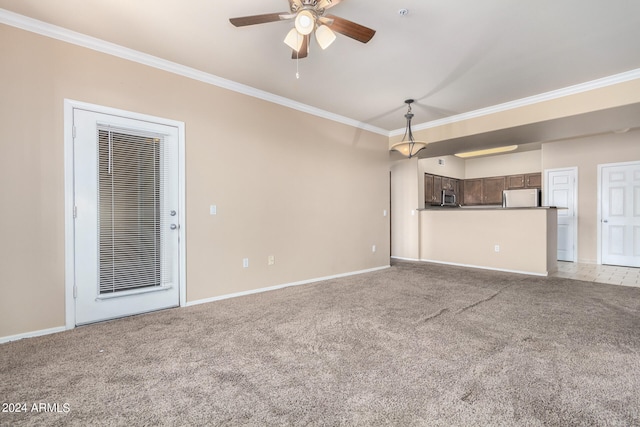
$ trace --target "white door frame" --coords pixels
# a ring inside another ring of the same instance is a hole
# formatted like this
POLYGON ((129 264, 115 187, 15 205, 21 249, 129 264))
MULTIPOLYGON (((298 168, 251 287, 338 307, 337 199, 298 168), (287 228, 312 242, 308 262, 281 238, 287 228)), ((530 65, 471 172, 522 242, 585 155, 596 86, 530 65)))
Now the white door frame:
POLYGON ((544 176, 543 190, 544 196, 544 205, 549 206, 549 176, 551 172, 570 171, 572 172, 575 179, 573 187, 573 210, 575 219, 574 224, 573 243, 573 258, 572 262, 578 262, 578 196, 578 167, 566 167, 564 168, 544 169, 544 176))
POLYGON ((602 164, 597 165, 597 235, 597 264, 602 264, 602 216, 602 175, 603 169, 607 167, 626 166, 635 165, 640 164, 640 161, 631 161, 629 162, 622 162, 602 164))
POLYGON ((185 126, 184 122, 167 119, 73 100, 64 99, 64 166, 65 188, 65 323, 66 329, 74 329, 76 321, 74 290, 75 281, 74 242, 74 157, 73 138, 74 132, 73 113, 74 109, 82 109, 104 114, 124 117, 176 127, 178 131, 179 205, 178 214, 179 231, 179 279, 180 283, 179 300, 179 306, 186 306, 186 225, 185 180, 185 126))

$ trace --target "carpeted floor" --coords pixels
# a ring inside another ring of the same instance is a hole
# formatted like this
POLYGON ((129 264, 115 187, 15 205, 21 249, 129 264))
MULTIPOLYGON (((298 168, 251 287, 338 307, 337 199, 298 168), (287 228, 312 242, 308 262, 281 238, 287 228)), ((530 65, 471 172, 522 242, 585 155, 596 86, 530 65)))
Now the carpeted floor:
POLYGON ((57 334, 0 345, 0 400, 6 410, 10 404, 25 403, 26 413, 0 413, 0 425, 87 425, 328 426, 442 426, 503 425, 507 426, 640 425, 640 289, 552 278, 545 278, 419 263, 399 262, 385 270, 185 308, 174 309, 92 325, 57 334))

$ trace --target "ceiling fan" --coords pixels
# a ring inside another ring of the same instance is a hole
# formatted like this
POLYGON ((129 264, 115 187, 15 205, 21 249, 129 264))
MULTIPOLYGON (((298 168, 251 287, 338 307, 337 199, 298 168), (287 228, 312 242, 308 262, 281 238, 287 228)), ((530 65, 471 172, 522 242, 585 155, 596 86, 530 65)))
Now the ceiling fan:
POLYGON ((284 42, 293 49, 292 59, 299 59, 307 57, 309 48, 309 41, 312 33, 315 34, 315 38, 322 49, 326 49, 336 38, 335 33, 339 33, 366 44, 376 34, 374 30, 331 14, 325 15, 326 10, 339 4, 343 0, 289 0, 290 12, 272 13, 234 18, 229 20, 234 26, 238 27, 287 20, 294 20, 294 26, 287 35, 284 42))

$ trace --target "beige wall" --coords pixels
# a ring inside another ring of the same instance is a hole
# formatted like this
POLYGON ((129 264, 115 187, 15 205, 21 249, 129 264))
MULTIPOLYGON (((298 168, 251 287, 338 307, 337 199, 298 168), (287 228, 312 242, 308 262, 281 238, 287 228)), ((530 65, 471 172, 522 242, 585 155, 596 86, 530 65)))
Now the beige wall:
MULTIPOLYGON (((604 87, 564 96, 476 117, 445 124, 413 132, 416 140, 424 141, 428 143, 440 141, 524 125, 560 118, 567 117, 640 102, 640 80, 635 80, 622 82, 604 87)), ((390 138, 389 147, 402 139, 402 135, 397 135, 390 138)))
POLYGON ((513 175, 517 174, 541 172, 541 150, 535 150, 526 152, 506 154, 495 156, 484 157, 473 159, 467 159, 465 162, 465 179, 513 175))
POLYGON ((542 149, 542 165, 544 170, 571 167, 578 167, 578 262, 597 263, 597 235, 598 225, 597 221, 598 203, 598 165, 603 164, 636 161, 640 161, 640 129, 621 134, 608 134, 543 144, 542 149))
POLYGON ((383 209, 389 209, 389 167, 388 138, 121 59, 9 27, 0 24, 0 121, 0 198, 2 202, 0 262, 0 337, 60 327, 65 325, 64 264, 64 195, 63 102, 65 98, 182 121, 186 128, 187 301, 192 301, 271 286, 389 265, 389 217, 383 217, 383 209), (218 216, 209 216, 209 204, 217 204, 218 216), (276 265, 267 267, 267 256, 275 255, 276 265), (250 269, 242 269, 243 257, 250 258, 250 269))
POLYGON ((465 160, 454 156, 442 156, 438 157, 419 159, 419 167, 422 176, 425 172, 426 173, 460 179, 465 179, 465 160), (444 164, 438 163, 441 159, 444 164))
POLYGON ((452 209, 448 210, 425 210, 420 212, 420 259, 430 261, 542 275, 556 271, 557 233, 557 211, 553 209, 452 209), (497 244, 499 251, 494 251, 497 244))
POLYGON ((420 175, 417 158, 407 159, 398 155, 399 160, 395 161, 391 167, 391 227, 392 231, 391 244, 391 255, 396 258, 419 260, 419 220, 420 196, 419 187, 420 175))

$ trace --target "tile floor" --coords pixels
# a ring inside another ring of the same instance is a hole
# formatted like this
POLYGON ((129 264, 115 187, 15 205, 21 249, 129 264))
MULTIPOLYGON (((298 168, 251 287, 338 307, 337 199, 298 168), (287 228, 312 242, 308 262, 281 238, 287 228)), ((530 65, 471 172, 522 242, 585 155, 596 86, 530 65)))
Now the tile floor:
POLYGON ((640 268, 622 267, 605 265, 591 264, 584 264, 568 262, 562 262, 558 261, 558 271, 550 276, 568 278, 572 279, 602 283, 636 287, 640 287, 640 268))

